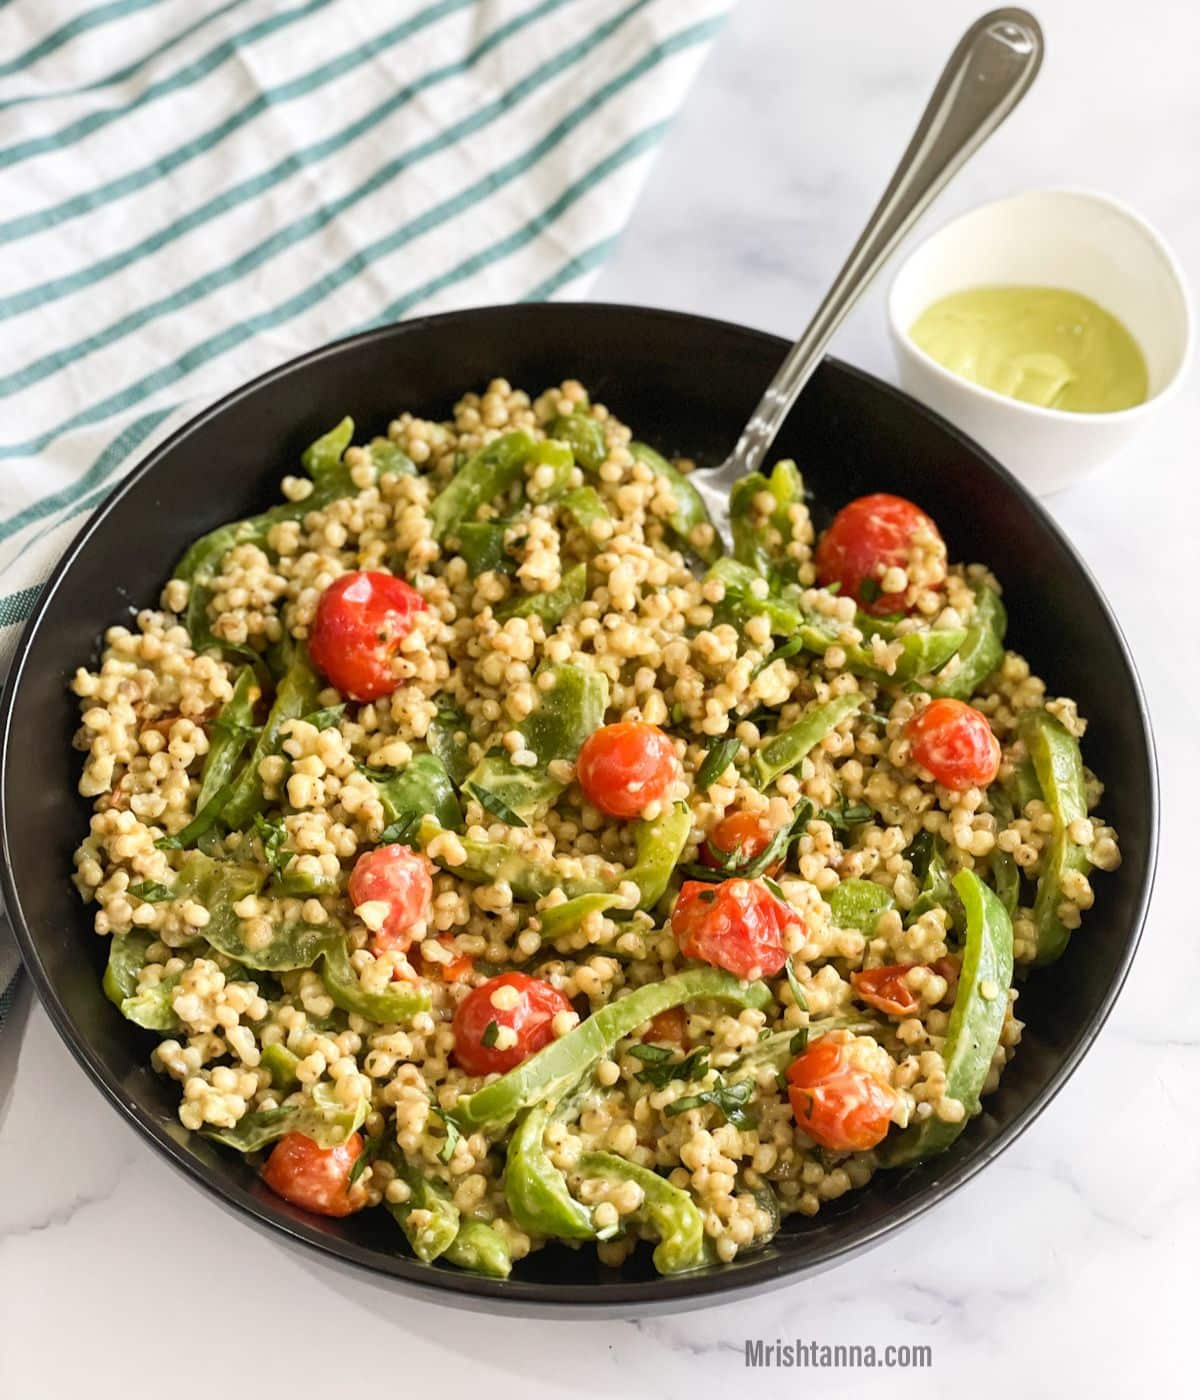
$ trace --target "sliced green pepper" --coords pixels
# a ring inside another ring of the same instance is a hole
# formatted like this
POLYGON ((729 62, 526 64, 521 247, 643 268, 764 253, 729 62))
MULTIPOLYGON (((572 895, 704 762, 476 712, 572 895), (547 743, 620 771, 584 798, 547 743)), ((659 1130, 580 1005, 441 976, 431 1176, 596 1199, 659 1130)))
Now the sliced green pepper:
POLYGON ((300 1062, 298 1056, 281 1043, 274 1043, 264 1047, 261 1053, 260 1064, 271 1075, 272 1087, 289 1093, 299 1083, 297 1071, 300 1062))
POLYGON ((686 549, 706 564, 711 564, 722 555, 722 543, 701 495, 687 477, 657 452, 644 443, 633 442, 629 449, 635 460, 645 465, 658 477, 666 482, 675 501, 675 509, 664 519, 672 532, 686 549), (698 543, 696 537, 697 529, 706 525, 711 536, 706 543, 698 543))
POLYGON ((281 741, 280 731, 287 721, 302 718, 314 708, 322 684, 302 647, 297 648, 283 677, 279 683, 273 703, 261 732, 233 787, 233 791, 220 814, 221 821, 231 830, 242 829, 265 804, 259 766, 265 758, 276 751, 281 741))
POLYGON ((470 573, 473 578, 486 572, 515 573, 518 561, 508 552, 506 541, 509 524, 489 521, 466 521, 456 526, 457 552, 468 564, 470 573))
POLYGON ((676 802, 651 821, 638 821, 635 831, 635 863, 622 878, 634 881, 640 892, 638 907, 644 910, 652 909, 666 891, 671 876, 687 843, 694 820, 691 810, 685 803, 676 802))
POLYGON ((431 753, 440 761, 452 784, 458 788, 467 779, 471 765, 469 751, 471 736, 470 721, 455 703, 442 701, 425 737, 431 753))
POLYGON ((1087 816, 1086 788, 1079 743, 1054 716, 1044 709, 1022 715, 1019 727, 1045 803, 1054 819, 1051 839, 1043 854, 1033 912, 1036 935, 1035 965, 1043 966, 1056 960, 1065 951, 1070 934, 1057 912, 1064 900, 1063 883, 1069 871, 1084 874, 1091 868, 1086 849, 1072 840, 1068 831, 1073 822, 1087 816))
POLYGON ((548 630, 557 625, 571 608, 580 605, 587 596, 587 566, 581 563, 572 567, 564 574, 558 587, 546 592, 524 592, 498 606, 494 612, 498 619, 535 616, 541 619, 548 630))
POLYGON ((747 984, 718 968, 695 968, 642 987, 601 1008, 566 1035, 548 1045, 498 1079, 460 1100, 451 1114, 462 1127, 471 1129, 482 1126, 503 1127, 521 1111, 547 1099, 559 1097, 623 1037, 656 1015, 684 1002, 710 997, 729 1001, 737 1006, 761 1009, 772 1001, 771 989, 763 982, 747 984))
MULTIPOLYGON (((460 836, 458 840, 466 856, 465 862, 455 865, 445 862, 443 867, 470 883, 487 884, 502 881, 508 884, 515 899, 533 903, 560 888, 570 900, 580 895, 611 892, 617 881, 609 875, 599 872, 593 875, 564 876, 558 864, 553 860, 517 853, 504 844, 460 836)), ((443 830, 433 820, 425 820, 418 829, 417 842, 425 849, 443 830)))
POLYGON ((360 769, 376 788, 387 824, 379 839, 380 844, 398 842, 406 844, 412 841, 423 819, 431 816, 442 828, 455 829, 462 825, 462 812, 448 774, 440 759, 431 753, 416 755, 401 771, 374 769, 368 766, 360 769))
POLYGON ((410 1198, 402 1203, 387 1202, 387 1208, 402 1229, 416 1257, 425 1263, 431 1263, 446 1253, 460 1231, 461 1215, 444 1183, 411 1164, 397 1149, 387 1156, 399 1176, 410 1188, 410 1198))
POLYGON ((872 935, 880 915, 885 911, 894 907, 894 898, 888 890, 873 881, 862 879, 855 879, 841 882, 827 896, 833 921, 839 928, 855 928, 867 935, 872 935))
POLYGON ((603 427, 599 421, 583 411, 560 415, 553 420, 547 430, 548 437, 569 445, 574 457, 586 471, 593 473, 599 470, 607 455, 607 445, 603 427))
POLYGON ((283 1104, 275 1109, 255 1111, 244 1115, 233 1128, 205 1129, 204 1135, 244 1153, 259 1151, 271 1142, 293 1132, 301 1133, 325 1149, 345 1143, 362 1125, 370 1108, 367 1096, 360 1096, 349 1106, 342 1103, 333 1084, 325 1081, 314 1086, 303 1104, 283 1104))
POLYGON ((879 1154, 884 1166, 905 1166, 946 1150, 959 1136, 979 1105, 1007 1012, 1013 968, 1012 922, 999 899, 973 872, 964 870, 954 877, 953 885, 966 913, 966 929, 958 988, 941 1054, 946 1066, 946 1095, 962 1104, 965 1113, 957 1123, 932 1115, 885 1139, 879 1154))
POLYGON ((575 467, 575 460, 571 447, 560 440, 547 439, 537 443, 530 455, 527 470, 526 495, 530 502, 536 505, 548 503, 562 496, 570 487, 575 467), (544 475, 549 479, 544 481, 540 480, 544 475))
POLYGON ((385 437, 376 437, 367 445, 367 450, 380 476, 389 475, 417 475, 416 466, 406 452, 397 444, 385 437))
POLYGON ((430 512, 434 538, 441 542, 460 525, 473 519, 480 508, 492 501, 520 479, 535 445, 533 439, 522 430, 500 436, 485 446, 456 471, 448 484, 434 499, 430 512))
POLYGON ((357 489, 339 458, 353 433, 353 420, 345 420, 307 449, 302 459, 314 480, 314 490, 303 500, 285 502, 257 515, 223 525, 194 541, 176 566, 174 577, 189 581, 191 587, 184 621, 194 646, 199 651, 215 646, 227 646, 212 634, 207 613, 212 594, 208 581, 226 555, 238 545, 250 542, 264 547, 271 531, 277 524, 304 519, 309 513, 323 508, 338 497, 353 494, 357 489), (334 452, 339 442, 343 444, 335 457, 334 452))
POLYGON ((536 916, 543 941, 550 942, 562 937, 578 928, 591 913, 605 913, 619 904, 619 897, 613 893, 597 892, 578 895, 560 904, 537 912, 536 916))
POLYGON ((722 557, 708 570, 707 579, 720 579, 725 591, 723 600, 717 607, 718 618, 742 625, 755 616, 765 616, 774 635, 797 638, 805 650, 821 656, 835 645, 845 653, 845 669, 853 674, 885 684, 900 684, 939 670, 961 648, 967 633, 965 628, 918 629, 898 634, 881 620, 855 619, 871 632, 899 644, 901 650, 892 673, 877 667, 873 652, 865 642, 853 643, 841 640, 842 624, 802 607, 797 589, 785 587, 761 596, 754 586, 761 588, 763 580, 753 569, 729 557, 722 557))
POLYGON ((815 703, 808 707, 798 722, 774 737, 753 754, 751 768, 756 785, 762 789, 798 765, 802 759, 841 723, 863 706, 866 697, 859 692, 835 697, 827 702, 815 703))
POLYGON ((508 1145, 504 1177, 505 1194, 511 1212, 518 1225, 529 1233, 563 1239, 591 1239, 596 1235, 591 1211, 570 1194, 564 1174, 552 1163, 544 1141, 547 1128, 554 1119, 565 1115, 577 1095, 567 1094, 564 1105, 554 1109, 546 1100, 529 1108, 518 1121, 508 1145))
POLYGON ((592 543, 596 542, 591 530, 595 524, 602 521, 611 523, 612 517, 600 494, 592 486, 584 486, 569 491, 561 498, 559 503, 562 510, 569 515, 584 532, 592 543))
POLYGON ((456 1235, 442 1255, 444 1261, 466 1271, 502 1279, 510 1275, 512 1268, 511 1250, 503 1235, 492 1225, 480 1220, 468 1219, 461 1221, 456 1235))
POLYGON ((660 1240, 653 1253, 655 1268, 662 1274, 674 1274, 702 1267, 705 1263, 703 1218, 695 1202, 689 1195, 650 1170, 607 1152, 587 1152, 580 1157, 578 1168, 583 1177, 619 1183, 632 1182, 641 1188, 644 1200, 632 1217, 655 1231, 660 1240))
POLYGON ((792 507, 804 504, 804 485, 802 476, 794 461, 782 460, 775 465, 769 478, 760 472, 752 473, 736 483, 730 490, 730 524, 734 558, 750 567, 765 578, 780 582, 796 580, 797 562, 787 552, 795 532, 791 516, 792 507), (756 499, 766 492, 776 502, 765 519, 761 519, 756 499))
POLYGON ((608 681, 601 672, 566 664, 538 669, 534 681, 538 701, 529 715, 514 727, 521 736, 524 748, 533 753, 537 761, 534 767, 519 767, 508 752, 498 748, 485 755, 468 776, 470 786, 496 798, 506 809, 526 821, 547 811, 566 785, 548 772, 551 764, 558 760, 573 762, 584 739, 602 725, 608 701, 608 681), (547 674, 552 678, 552 686, 543 689, 542 681, 547 674))
POLYGON ((380 1024, 407 1023, 417 1013, 428 1010, 431 1004, 428 987, 423 983, 393 981, 382 991, 369 991, 354 972, 344 940, 339 938, 323 948, 321 976, 326 991, 336 1005, 343 1010, 380 1024))
POLYGON ((197 813, 208 807, 219 792, 232 782, 239 759, 246 746, 257 734, 254 724, 254 707, 262 692, 253 667, 246 666, 239 669, 231 698, 222 707, 213 723, 208 752, 202 772, 201 787, 196 800, 197 813))
POLYGON ((934 696, 967 700, 998 669, 1004 659, 1004 640, 1007 624, 1006 611, 996 590, 984 584, 975 588, 976 605, 967 627, 965 638, 955 654, 935 678, 929 689, 934 696))

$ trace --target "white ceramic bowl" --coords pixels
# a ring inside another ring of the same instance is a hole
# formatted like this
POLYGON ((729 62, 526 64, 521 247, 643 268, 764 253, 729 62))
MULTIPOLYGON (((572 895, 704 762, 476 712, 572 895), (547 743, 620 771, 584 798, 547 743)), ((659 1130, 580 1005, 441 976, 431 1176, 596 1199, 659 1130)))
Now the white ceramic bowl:
POLYGON ((1085 191, 1050 190, 1027 192, 984 205, 954 220, 923 242, 906 260, 892 284, 887 307, 902 387, 966 431, 1039 494, 1046 495, 1073 484, 1120 449, 1159 408, 1184 376, 1191 352, 1192 321, 1187 290, 1177 262, 1155 229, 1129 208, 1108 196, 1085 191), (1148 363, 1149 397, 1136 407, 1104 414, 1073 413, 1024 403, 971 383, 942 367, 909 339, 910 327, 930 304, 949 294, 975 286, 1000 284, 1060 287, 1086 295, 1117 316, 1136 338, 1148 363))

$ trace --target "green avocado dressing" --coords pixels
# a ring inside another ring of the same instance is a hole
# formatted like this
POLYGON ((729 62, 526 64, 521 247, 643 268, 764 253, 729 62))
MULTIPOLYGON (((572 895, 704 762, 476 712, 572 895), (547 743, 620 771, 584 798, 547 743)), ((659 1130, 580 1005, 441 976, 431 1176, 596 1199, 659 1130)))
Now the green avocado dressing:
POLYGON ((945 368, 988 389, 1038 406, 1082 413, 1114 412, 1144 402, 1148 392, 1147 368, 1140 347, 1122 322, 1091 299, 1071 291, 1051 287, 987 286, 964 290, 938 300, 925 310, 909 330, 912 341, 945 368))

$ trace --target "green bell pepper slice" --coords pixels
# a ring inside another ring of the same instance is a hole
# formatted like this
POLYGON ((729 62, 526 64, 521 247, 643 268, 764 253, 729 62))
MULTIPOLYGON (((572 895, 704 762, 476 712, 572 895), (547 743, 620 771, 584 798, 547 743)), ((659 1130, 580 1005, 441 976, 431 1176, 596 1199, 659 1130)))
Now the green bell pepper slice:
POLYGON ((459 525, 474 519, 477 511, 497 498, 522 477, 526 463, 535 447, 534 440, 525 432, 517 431, 500 436, 482 448, 456 471, 448 484, 434 499, 430 512, 434 538, 441 542, 452 534, 459 525))
POLYGON ((804 485, 802 476, 795 462, 785 459, 776 464, 769 477, 756 471, 734 484, 730 491, 730 525, 734 558, 764 577, 776 582, 791 582, 795 580, 798 563, 786 553, 794 534, 790 512, 793 505, 804 505, 804 485), (764 492, 774 499, 775 504, 764 520, 760 518, 755 502, 764 492))
POLYGON ((958 988, 941 1053, 946 1066, 947 1096, 960 1101, 965 1111, 960 1122, 945 1122, 934 1114, 885 1139, 879 1151, 880 1161, 889 1168, 908 1165, 947 1150, 958 1137, 978 1107, 1005 1020, 1013 970, 1013 936, 1011 919, 996 895, 972 871, 961 871, 954 877, 953 886, 965 910, 966 928, 958 988))
POLYGON ((442 1255, 445 1262, 466 1271, 504 1280, 511 1274, 513 1264, 510 1247, 502 1234, 492 1225, 480 1220, 469 1218, 461 1221, 456 1235, 442 1255))
POLYGON ((1019 727, 1045 803, 1053 819, 1051 839, 1042 856, 1042 864, 1033 911, 1036 940, 1035 966, 1043 966, 1056 960, 1065 950, 1071 934, 1059 917, 1058 910, 1063 901, 1063 881, 1068 872, 1087 873, 1091 865, 1085 848, 1072 841, 1068 830, 1074 821, 1087 816, 1086 786, 1079 743, 1053 715, 1042 709, 1022 715, 1019 727))
POLYGON ((638 988, 626 996, 599 1009, 566 1035, 548 1045, 498 1079, 460 1100, 450 1114, 464 1129, 503 1127, 524 1110, 549 1098, 558 1098, 623 1038, 656 1015, 684 1002, 705 998, 724 1000, 740 1007, 761 1009, 772 1001, 771 989, 763 982, 747 984, 719 968, 693 968, 652 984, 638 988))
POLYGON ((1006 611, 997 591, 986 585, 979 585, 975 590, 976 603, 961 646, 937 675, 929 689, 934 696, 968 700, 1000 666, 1005 658, 1004 641, 1007 625, 1006 611))
POLYGON ((231 830, 243 829, 266 804, 258 767, 268 755, 277 752, 281 739, 281 730, 286 721, 303 718, 314 709, 322 684, 303 649, 297 647, 277 688, 274 700, 262 730, 233 786, 233 791, 220 813, 220 820, 231 830))
POLYGON ((378 794, 387 824, 379 839, 379 844, 398 842, 409 845, 425 817, 432 817, 444 829, 456 829, 462 825, 462 812, 448 773, 440 759, 430 753, 416 755, 401 771, 375 769, 365 765, 359 769, 372 783, 378 794))
POLYGON ((759 788, 765 788, 783 774, 794 768, 828 735, 843 721, 862 707, 866 698, 862 693, 835 696, 831 701, 810 705, 798 722, 776 735, 754 753, 750 765, 755 783, 759 788))
POLYGON ((203 1135, 243 1153, 256 1152, 285 1135, 298 1131, 325 1149, 345 1143, 364 1123, 370 1108, 367 1096, 361 1096, 350 1106, 344 1105, 337 1096, 335 1086, 326 1080, 315 1085, 303 1103, 282 1105, 275 1109, 253 1111, 243 1116, 233 1128, 203 1129, 203 1135))
POLYGON ((561 1105, 553 1107, 546 1101, 533 1105, 519 1119, 508 1145, 504 1177, 505 1197, 514 1220, 528 1233, 561 1239, 582 1240, 594 1238, 596 1233, 590 1209, 570 1195, 565 1175, 552 1163, 544 1142, 545 1134, 551 1122, 570 1113, 577 1095, 568 1093, 561 1105))
POLYGON ((703 1217, 694 1199, 653 1171, 606 1152, 587 1152, 580 1157, 578 1169, 583 1176, 618 1183, 633 1182, 641 1188, 644 1200, 632 1217, 655 1232, 660 1240, 653 1253, 654 1266, 660 1274, 669 1275, 696 1269, 705 1265, 703 1217))
POLYGON ((496 607, 495 616, 503 620, 513 617, 539 616, 548 630, 556 626, 570 610, 584 601, 587 594, 587 565, 582 563, 572 567, 564 574, 558 587, 546 592, 524 592, 496 607))
POLYGON ((529 458, 527 466, 526 496, 532 505, 546 504, 559 498, 570 488, 575 466, 575 458, 570 445, 561 441, 548 438, 536 444, 529 458), (548 482, 539 483, 538 478, 544 475, 540 468, 548 468, 548 482))
POLYGON ((179 973, 165 977, 156 985, 138 990, 139 973, 145 965, 147 951, 154 940, 152 936, 141 932, 132 931, 123 935, 113 935, 110 941, 108 960, 102 983, 104 992, 126 1019, 146 1029, 164 1034, 176 1031, 181 1027, 173 1008, 173 995, 180 979, 179 973))
POLYGON ((354 971, 343 939, 338 938, 323 949, 321 975, 325 990, 339 1008, 380 1024, 405 1023, 418 1013, 429 1009, 431 1002, 427 984, 393 981, 382 991, 369 991, 354 971))
POLYGON ((840 882, 827 896, 833 921, 839 928, 854 928, 869 936, 873 933, 881 913, 894 907, 895 901, 890 891, 875 882, 863 878, 840 882))
POLYGON ((467 784, 478 792, 490 795, 524 822, 545 813, 566 786, 548 772, 554 760, 574 761, 584 740, 603 724, 609 694, 607 678, 600 672, 569 664, 540 668, 533 679, 538 699, 530 714, 514 727, 522 736, 524 747, 536 756, 537 766, 528 768, 516 766, 507 750, 493 749, 468 774, 467 784), (542 688, 541 681, 549 673, 554 683, 547 689, 542 688))
POLYGON ((408 1185, 411 1194, 408 1200, 400 1203, 386 1202, 387 1209, 400 1226, 417 1258, 427 1264, 443 1256, 453 1243, 461 1227, 461 1215, 451 1198, 445 1183, 413 1165, 397 1149, 387 1156, 400 1178, 408 1185))
POLYGON ((509 524, 490 521, 465 521, 455 527, 458 554, 467 562, 472 578, 487 572, 516 573, 517 560, 508 552, 506 538, 509 524))
POLYGON ((424 738, 429 750, 440 762, 454 787, 460 787, 470 771, 471 765, 469 750, 471 739, 471 725, 465 713, 455 703, 442 701, 424 738))
POLYGON ((608 450, 603 425, 585 411, 558 415, 546 430, 549 438, 565 444, 571 449, 574 458, 586 471, 593 473, 597 472, 607 456, 608 450))
POLYGON ((588 537, 594 547, 597 543, 592 533, 592 526, 599 522, 612 522, 612 516, 600 495, 592 486, 585 486, 573 489, 560 498, 559 504, 562 511, 569 515, 588 537))
POLYGON ((273 1088, 287 1092, 291 1092, 299 1082, 297 1071, 300 1061, 297 1055, 281 1043, 274 1043, 263 1047, 260 1058, 260 1065, 270 1073, 273 1088))
POLYGON ((222 707, 213 723, 209 749, 201 775, 201 787, 196 800, 196 812, 206 809, 221 790, 231 784, 240 758, 248 743, 258 735, 254 723, 254 707, 262 692, 253 666, 246 666, 239 669, 231 698, 222 707))
POLYGON ((658 477, 667 483, 676 503, 673 511, 665 518, 665 522, 684 548, 706 564, 712 564, 721 556, 723 549, 719 533, 714 526, 706 506, 699 492, 687 477, 646 443, 632 442, 629 449, 635 460, 645 465, 658 477), (711 541, 702 545, 695 541, 695 532, 699 526, 708 526, 711 531, 711 541))

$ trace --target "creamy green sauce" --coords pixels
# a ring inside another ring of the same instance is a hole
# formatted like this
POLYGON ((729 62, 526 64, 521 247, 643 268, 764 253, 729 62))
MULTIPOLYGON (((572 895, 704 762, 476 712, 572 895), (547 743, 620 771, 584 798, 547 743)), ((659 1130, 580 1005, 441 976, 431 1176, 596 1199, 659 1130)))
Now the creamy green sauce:
POLYGON ((1140 347, 1122 322, 1091 299, 1077 293, 1052 287, 984 286, 955 293, 930 305, 911 327, 910 336, 914 343, 947 369, 990 390, 1039 406, 1083 413, 1108 413, 1143 403, 1149 390, 1146 363, 1140 347))

